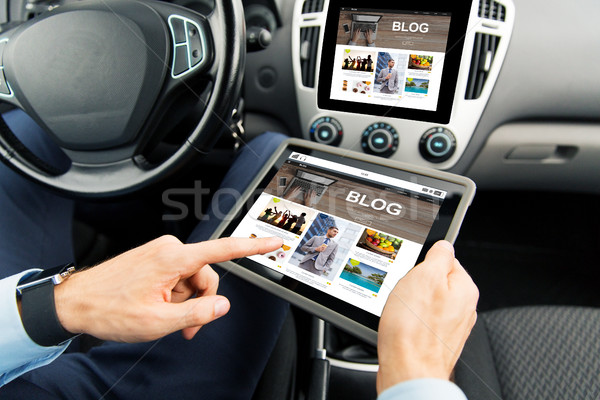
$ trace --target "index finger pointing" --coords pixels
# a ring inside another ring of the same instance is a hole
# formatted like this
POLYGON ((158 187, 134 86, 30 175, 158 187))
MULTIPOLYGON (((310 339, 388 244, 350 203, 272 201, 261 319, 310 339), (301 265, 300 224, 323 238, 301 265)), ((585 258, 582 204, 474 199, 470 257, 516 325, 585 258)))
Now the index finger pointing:
POLYGON ((196 258, 199 266, 207 264, 223 262, 248 256, 258 254, 263 254, 277 249, 281 247, 283 243, 283 239, 276 237, 269 238, 224 238, 186 245, 185 249, 189 252, 189 256, 196 258))

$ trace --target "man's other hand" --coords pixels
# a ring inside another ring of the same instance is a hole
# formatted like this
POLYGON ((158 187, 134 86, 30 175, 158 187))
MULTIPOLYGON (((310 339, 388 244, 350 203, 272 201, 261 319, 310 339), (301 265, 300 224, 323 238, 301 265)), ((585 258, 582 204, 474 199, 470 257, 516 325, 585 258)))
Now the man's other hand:
POLYGON ((379 326, 378 349, 380 367, 377 376, 377 388, 378 394, 398 383, 412 379, 425 378, 449 379, 467 338, 476 320, 476 306, 479 294, 477 288, 468 274, 455 257, 452 245, 445 241, 439 241, 429 250, 424 261, 408 273, 395 287, 387 300, 379 326))

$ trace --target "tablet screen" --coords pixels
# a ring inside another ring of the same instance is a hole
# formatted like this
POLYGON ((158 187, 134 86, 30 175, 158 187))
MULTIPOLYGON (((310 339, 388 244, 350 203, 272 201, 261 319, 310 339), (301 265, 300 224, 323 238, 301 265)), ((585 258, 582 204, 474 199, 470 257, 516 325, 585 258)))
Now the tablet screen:
POLYGON ((281 248, 264 255, 253 256, 237 262, 260 274, 343 314, 351 313, 353 318, 374 329, 389 294, 395 285, 418 261, 426 244, 443 238, 451 221, 443 215, 453 215, 463 190, 457 185, 399 170, 313 150, 296 148, 283 153, 273 169, 267 176, 244 211, 231 224, 225 234, 234 237, 281 237, 285 243, 281 248))
POLYGON ((428 1, 410 9, 390 10, 388 2, 381 8, 376 0, 366 8, 364 4, 358 7, 350 6, 351 1, 332 0, 329 9, 321 63, 318 99, 320 108, 446 123, 450 116, 462 48, 462 44, 469 13, 469 1, 459 6, 453 2, 428 1))

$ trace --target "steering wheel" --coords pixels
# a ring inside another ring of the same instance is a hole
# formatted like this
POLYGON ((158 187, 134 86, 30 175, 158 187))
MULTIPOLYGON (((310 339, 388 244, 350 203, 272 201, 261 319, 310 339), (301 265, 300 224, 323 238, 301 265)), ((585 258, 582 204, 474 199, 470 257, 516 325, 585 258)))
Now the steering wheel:
POLYGON ((209 152, 228 122, 240 92, 245 60, 245 28, 242 4, 239 0, 215 0, 215 10, 206 16, 176 5, 152 0, 89 0, 61 6, 0 35, 0 100, 26 111, 72 161, 67 171, 58 171, 32 154, 0 120, 0 154, 3 162, 27 177, 61 192, 78 197, 109 197, 129 193, 170 176, 201 153, 209 152), (146 155, 180 120, 172 116, 183 108, 191 111, 194 127, 178 144, 177 148, 159 161, 151 162, 146 155))

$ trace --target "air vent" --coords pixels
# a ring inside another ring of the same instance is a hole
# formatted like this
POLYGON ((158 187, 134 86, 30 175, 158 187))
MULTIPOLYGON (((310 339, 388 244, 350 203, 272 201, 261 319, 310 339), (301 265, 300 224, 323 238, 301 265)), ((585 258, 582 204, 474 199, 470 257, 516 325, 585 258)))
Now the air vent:
POLYGON ((500 37, 481 33, 477 33, 475 37, 473 53, 471 63, 467 88, 465 95, 465 99, 475 99, 479 98, 483 89, 496 53, 500 41, 500 37))
POLYGON ((323 11, 324 4, 324 0, 306 0, 303 5, 302 12, 302 14, 319 12, 323 11))
POLYGON ((506 10, 505 6, 496 1, 490 0, 480 0, 479 5, 479 10, 478 14, 480 18, 484 18, 499 21, 505 21, 506 15, 506 10))
POLYGON ((300 58, 302 77, 302 82, 304 86, 314 88, 315 86, 315 80, 316 62, 319 39, 320 27, 307 27, 305 28, 301 28, 300 35, 300 58))

